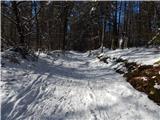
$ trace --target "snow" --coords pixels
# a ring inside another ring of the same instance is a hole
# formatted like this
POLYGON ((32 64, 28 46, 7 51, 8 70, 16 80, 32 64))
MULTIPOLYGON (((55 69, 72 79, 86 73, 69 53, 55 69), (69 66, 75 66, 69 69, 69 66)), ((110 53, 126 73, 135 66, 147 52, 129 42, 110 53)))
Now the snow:
POLYGON ((94 8, 93 6, 90 11, 90 14, 96 10, 95 6, 94 8))
MULTIPOLYGON (((88 57, 88 53, 78 53, 73 51, 69 51, 64 54, 66 55, 61 54, 59 50, 48 54, 41 53, 38 62, 33 62, 24 60, 20 64, 16 64, 10 63, 3 58, 1 62, 5 62, 5 66, 2 69, 2 81, 0 81, 1 88, 2 108, 2 120, 159 120, 160 116, 160 107, 152 101, 143 93, 137 91, 127 82, 123 76, 115 72, 112 67, 113 67, 114 63, 105 64, 105 63, 99 61, 99 59, 95 55, 88 57)), ((143 49, 133 49, 128 52, 125 50, 120 50, 110 51, 106 50, 105 54, 107 53, 111 56, 113 52, 113 56, 123 56, 128 58, 132 60, 143 60, 139 56, 144 57, 144 59, 147 63, 151 63, 148 58, 157 59, 159 55, 155 54, 155 56, 148 50, 143 49), (145 57, 143 56, 147 56, 146 52, 150 54, 149 58, 145 57), (138 58, 133 56, 138 54, 138 58), (137 53, 134 54, 133 50, 137 53)))
POLYGON ((156 83, 155 82, 154 88, 159 89, 160 89, 160 85, 159 85, 156 83))
POLYGON ((106 48, 105 55, 107 56, 119 58, 121 57, 121 58, 129 60, 129 62, 136 62, 140 64, 147 65, 153 65, 153 63, 158 62, 156 61, 160 60, 160 49, 154 48, 147 49, 145 48, 131 48, 129 49, 124 49, 108 50, 106 48))
POLYGON ((123 41, 123 39, 121 37, 119 40, 119 48, 121 48, 123 41))
POLYGON ((152 76, 153 79, 157 77, 156 76, 152 76))
POLYGON ((143 82, 144 81, 148 81, 147 77, 142 77, 143 82))

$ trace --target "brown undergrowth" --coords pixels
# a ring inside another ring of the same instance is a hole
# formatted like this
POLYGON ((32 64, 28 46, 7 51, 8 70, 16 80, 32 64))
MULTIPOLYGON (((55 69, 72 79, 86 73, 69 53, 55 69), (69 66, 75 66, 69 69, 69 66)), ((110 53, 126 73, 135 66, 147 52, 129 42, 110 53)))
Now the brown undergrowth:
MULTIPOLYGON (((145 92, 148 96, 148 97, 159 105, 160 105, 160 88, 155 87, 158 85, 160 85, 160 65, 156 66, 150 65, 145 65, 139 66, 141 65, 135 65, 135 69, 134 69, 131 71, 123 75, 127 78, 127 81, 136 89, 142 92, 145 92)), ((131 64, 130 62, 129 64, 131 64)))

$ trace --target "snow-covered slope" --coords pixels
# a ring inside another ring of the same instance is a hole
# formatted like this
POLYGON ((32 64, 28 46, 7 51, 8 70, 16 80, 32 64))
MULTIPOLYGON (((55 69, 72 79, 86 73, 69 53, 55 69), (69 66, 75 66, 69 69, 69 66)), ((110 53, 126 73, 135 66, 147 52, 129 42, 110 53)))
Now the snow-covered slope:
MULTIPOLYGON (((136 90, 128 83, 125 80, 121 75, 117 73, 111 68, 110 64, 106 64, 100 61, 93 56, 88 58, 88 53, 78 53, 72 51, 65 53, 65 57, 57 52, 54 52, 48 55, 44 54, 41 54, 38 62, 34 62, 24 61, 19 64, 6 64, 2 69, 1 93, 2 103, 2 120, 159 120, 160 116, 160 107, 154 103, 144 94, 136 90)), ((117 50, 117 54, 121 54, 117 50)), ((111 56, 112 51, 110 51, 111 56)))
POLYGON ((159 49, 157 48, 152 48, 148 49, 144 48, 131 48, 129 49, 124 49, 108 50, 106 48, 105 55, 107 56, 119 58, 121 57, 121 58, 129 60, 131 62, 136 62, 140 64, 147 65, 151 65, 157 61, 160 60, 160 47, 159 49))

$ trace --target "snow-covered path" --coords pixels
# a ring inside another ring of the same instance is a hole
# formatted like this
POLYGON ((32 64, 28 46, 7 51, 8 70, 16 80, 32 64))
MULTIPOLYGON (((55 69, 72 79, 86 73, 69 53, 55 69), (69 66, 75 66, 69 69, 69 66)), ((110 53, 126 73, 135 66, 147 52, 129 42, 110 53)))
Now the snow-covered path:
POLYGON ((1 90, 4 94, 2 97, 2 120, 160 120, 160 107, 148 99, 146 95, 137 91, 128 83, 125 80, 122 76, 114 71, 106 64, 100 62, 93 57, 87 57, 87 53, 79 53, 71 52, 60 59, 56 59, 53 63, 53 58, 42 57, 42 60, 38 64, 36 70, 23 70, 19 68, 6 68, 2 69, 2 80, 5 81, 12 78, 9 84, 6 82, 1 83, 6 86, 1 90))

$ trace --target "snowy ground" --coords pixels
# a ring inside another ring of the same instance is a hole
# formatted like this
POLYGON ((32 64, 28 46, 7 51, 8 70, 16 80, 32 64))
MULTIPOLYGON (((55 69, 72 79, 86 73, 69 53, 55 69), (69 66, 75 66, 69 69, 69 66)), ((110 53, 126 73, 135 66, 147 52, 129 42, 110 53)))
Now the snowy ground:
POLYGON ((121 58, 129 60, 131 62, 136 62, 140 64, 151 65, 157 61, 160 60, 160 47, 159 49, 155 48, 145 49, 147 48, 134 48, 130 49, 124 49, 108 50, 110 51, 106 50, 105 55, 112 57, 117 57, 115 58, 121 57, 121 58))
MULTIPOLYGON (((65 56, 61 55, 59 56, 55 53, 49 54, 51 55, 41 54, 40 57, 39 62, 33 62, 21 61, 21 65, 17 64, 15 65, 8 63, 2 69, 1 93, 2 103, 2 120, 160 120, 160 107, 148 99, 147 95, 136 90, 119 74, 114 71, 111 66, 112 63, 108 64, 101 62, 93 56, 88 57, 88 53, 77 53, 72 51, 67 53, 65 56)), ((120 49, 115 51, 109 51, 107 55, 112 55, 112 53, 118 55, 123 53, 120 49)), ((157 59, 159 55, 150 53, 150 58, 155 58, 157 59)), ((136 53, 141 55, 147 53, 145 50, 140 50, 140 52, 136 53)), ((127 51, 122 55, 127 54, 127 51)), ((131 57, 134 54, 130 54, 131 57)))

